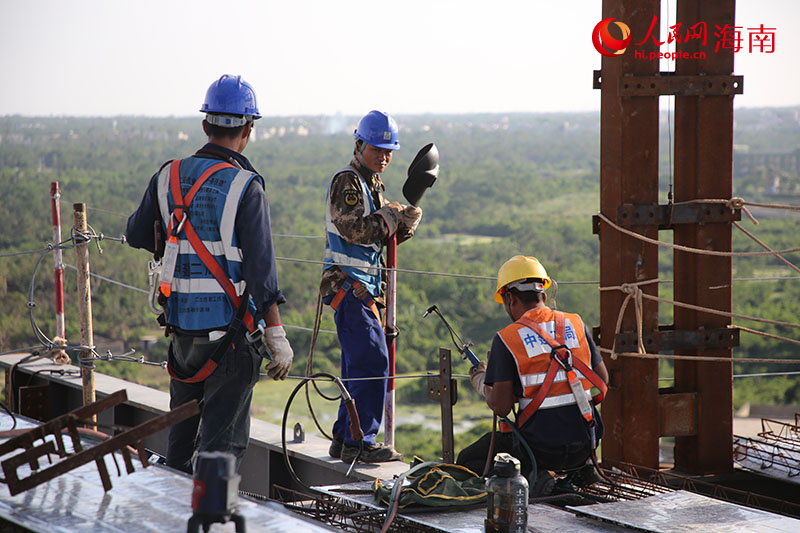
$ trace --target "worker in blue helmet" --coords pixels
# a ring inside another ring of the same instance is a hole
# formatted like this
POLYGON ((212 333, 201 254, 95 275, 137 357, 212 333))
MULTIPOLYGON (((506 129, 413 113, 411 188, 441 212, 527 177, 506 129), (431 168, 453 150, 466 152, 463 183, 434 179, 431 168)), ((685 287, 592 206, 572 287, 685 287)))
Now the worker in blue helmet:
MULTIPOLYGON (((391 162, 393 151, 399 149, 398 128, 394 119, 384 112, 373 110, 363 117, 354 132, 355 142, 353 158, 348 165, 335 173, 329 184, 325 212, 326 232, 325 261, 320 290, 323 302, 334 309, 334 317, 341 349, 341 378, 386 378, 389 370, 388 352, 380 314, 384 301, 384 284, 381 274, 383 243, 395 233, 400 243, 413 236, 423 213, 419 208, 385 200, 383 196, 384 187, 380 175, 391 162)), ((328 454, 347 463, 357 460, 370 463, 398 460, 403 457, 393 448, 375 441, 381 424, 386 390, 385 379, 362 380, 346 381, 348 390, 355 402, 364 436, 363 443, 353 441, 348 431, 350 420, 343 403, 333 427, 333 440, 328 454)))
POLYGON ((170 375, 170 408, 174 408, 197 399, 202 413, 169 428, 167 465, 191 473, 194 459, 200 451, 223 451, 233 453, 239 463, 247 448, 249 437, 249 414, 253 388, 260 376, 260 366, 267 349, 272 353, 265 370, 274 380, 285 379, 294 356, 282 325, 278 305, 286 301, 279 288, 264 180, 242 153, 251 137, 254 121, 260 118, 254 88, 239 76, 224 75, 210 85, 200 111, 206 114, 202 126, 209 142, 188 158, 166 162, 152 177, 137 210, 127 220, 127 242, 133 247, 146 249, 162 260, 159 301, 165 310, 160 320, 170 338, 167 367, 170 375))

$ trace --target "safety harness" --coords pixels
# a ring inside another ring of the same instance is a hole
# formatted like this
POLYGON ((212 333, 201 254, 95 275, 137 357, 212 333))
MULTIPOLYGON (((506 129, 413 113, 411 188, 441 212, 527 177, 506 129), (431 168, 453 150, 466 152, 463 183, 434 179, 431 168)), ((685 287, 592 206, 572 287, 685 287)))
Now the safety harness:
POLYGON ((607 386, 599 376, 588 365, 578 358, 573 358, 571 352, 565 344, 565 317, 563 312, 554 311, 555 339, 551 336, 537 323, 526 317, 520 318, 517 323, 527 326, 535 332, 551 347, 550 362, 544 379, 536 394, 529 404, 519 413, 516 419, 517 427, 522 428, 537 410, 548 395, 551 387, 559 371, 563 369, 567 377, 574 396, 584 418, 587 423, 592 424, 592 410, 588 405, 583 387, 575 372, 579 371, 599 392, 592 397, 592 402, 595 406, 602 401, 607 391, 607 386), (582 403, 586 403, 586 407, 582 407, 582 403))
MULTIPOLYGON (((188 376, 178 371, 175 367, 171 350, 168 361, 167 369, 170 376, 179 381, 189 383, 202 382, 212 374, 225 354, 243 323, 250 333, 254 331, 254 317, 248 308, 249 296, 247 289, 241 296, 236 294, 235 286, 218 262, 208 250, 193 228, 189 215, 192 200, 207 179, 221 169, 237 167, 229 163, 223 162, 214 165, 205 170, 192 186, 185 197, 182 196, 180 184, 180 160, 174 160, 170 165, 170 188, 174 204, 174 209, 170 216, 167 230, 168 236, 167 249, 174 247, 174 254, 172 258, 168 257, 168 251, 165 251, 164 263, 173 260, 172 269, 176 260, 179 234, 183 231, 191 246, 206 268, 212 273, 231 301, 237 311, 220 343, 204 365, 192 376, 188 376)), ((172 273, 170 270, 165 278, 162 271, 161 292, 167 299, 171 293, 172 273)))
POLYGON ((334 311, 337 309, 347 292, 352 288, 354 296, 363 301, 366 306, 370 308, 377 319, 380 323, 381 319, 380 314, 374 299, 364 285, 358 281, 348 277, 342 285, 337 293, 331 301, 330 305, 334 311))

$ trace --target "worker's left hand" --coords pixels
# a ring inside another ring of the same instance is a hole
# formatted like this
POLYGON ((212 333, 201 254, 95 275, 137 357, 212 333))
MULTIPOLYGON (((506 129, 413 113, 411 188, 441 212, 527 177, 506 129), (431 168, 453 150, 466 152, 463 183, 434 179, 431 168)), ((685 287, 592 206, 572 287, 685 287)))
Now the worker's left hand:
POLYGON ((484 384, 486 371, 486 362, 480 361, 478 365, 474 367, 470 368, 469 373, 471 382, 476 391, 483 397, 485 397, 485 388, 484 384))
POLYGON ((267 346, 272 354, 272 360, 265 367, 267 374, 275 380, 284 380, 288 374, 294 356, 293 351, 286 336, 285 331, 282 325, 268 326, 265 331, 265 339, 267 346))

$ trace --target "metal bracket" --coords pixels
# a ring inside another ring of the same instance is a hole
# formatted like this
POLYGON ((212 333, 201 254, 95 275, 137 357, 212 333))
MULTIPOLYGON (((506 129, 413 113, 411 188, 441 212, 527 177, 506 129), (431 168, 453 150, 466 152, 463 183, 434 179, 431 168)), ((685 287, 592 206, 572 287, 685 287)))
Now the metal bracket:
POLYGON ((650 96, 671 95, 694 96, 720 96, 724 95, 731 96, 743 93, 743 75, 704 75, 678 76, 671 73, 663 72, 653 76, 622 76, 619 80, 619 96, 650 96))
POLYGON ((112 487, 104 457, 108 454, 112 455, 118 450, 121 454, 128 474, 134 471, 129 445, 135 446, 143 467, 148 467, 147 454, 141 441, 145 437, 199 413, 198 403, 194 400, 163 415, 150 420, 87 449, 82 446, 78 425, 102 412, 127 401, 126 390, 120 390, 98 401, 79 408, 23 433, 0 444, 0 457, 15 451, 22 450, 1 463, 10 494, 15 495, 46 482, 87 463, 94 461, 97 465, 104 489, 108 492, 112 487), (49 461, 51 454, 63 459, 40 470, 39 459, 46 456, 49 461), (20 479, 17 468, 27 463, 30 475, 20 479), (64 432, 69 435, 73 450, 68 450, 64 442, 64 432))
MULTIPOLYGON (((619 95, 627 97, 640 96, 679 95, 686 96, 728 96, 743 94, 743 75, 703 75, 679 76, 671 72, 662 72, 656 75, 644 76, 623 75, 618 79, 619 87, 619 95)), ((601 70, 594 70, 593 75, 593 89, 602 89, 601 77, 601 70)))
MULTIPOLYGON (((728 223, 741 220, 741 208, 731 209, 724 204, 708 202, 698 202, 694 203, 653 205, 655 204, 624 204, 617 207, 616 224, 628 228, 636 226, 657 225, 659 229, 673 229, 674 225, 685 224, 728 223)), ((593 234, 599 234, 602 223, 598 216, 593 215, 593 234)))
POLYGON ((428 373, 428 399, 439 402, 441 407, 442 437, 442 458, 444 463, 454 463, 455 459, 454 450, 453 419, 453 407, 457 401, 457 382, 452 377, 450 349, 440 348, 440 368, 438 374, 428 373))
POLYGON ((50 419, 49 410, 50 399, 49 392, 49 385, 29 385, 27 386, 20 386, 18 391, 19 399, 19 413, 24 416, 40 421, 44 421, 50 419))
POLYGON ((305 432, 303 427, 301 423, 297 422, 293 429, 293 443, 303 443, 305 440, 305 432))
MULTIPOLYGON (((718 348, 731 348, 739 346, 740 329, 736 328, 702 329, 696 330, 676 330, 669 326, 661 325, 658 331, 644 332, 641 337, 645 348, 648 353, 657 353, 661 351, 684 350, 698 350, 718 348)), ((616 338, 615 350, 620 353, 636 351, 637 343, 637 333, 617 333, 616 338)))
POLYGON ((698 416, 698 393, 677 393, 670 389, 661 389, 659 393, 659 436, 692 436, 697 434, 698 416))

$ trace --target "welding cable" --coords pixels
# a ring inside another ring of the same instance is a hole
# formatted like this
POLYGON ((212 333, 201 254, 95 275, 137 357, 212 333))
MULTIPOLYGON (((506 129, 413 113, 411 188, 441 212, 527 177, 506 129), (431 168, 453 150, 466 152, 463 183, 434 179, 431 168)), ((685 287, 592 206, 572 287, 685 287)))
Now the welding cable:
POLYGON ((536 460, 532 450, 525 439, 520 430, 515 423, 511 422, 509 418, 505 417, 501 417, 500 420, 509 426, 514 434, 518 439, 527 453, 531 461, 532 470, 528 480, 529 486, 532 490, 535 482, 538 476, 538 469, 536 460))
MULTIPOLYGON (((312 366, 313 354, 321 325, 321 318, 323 306, 321 293, 318 291, 315 309, 315 316, 305 372, 305 376, 312 376, 312 366)), ((329 435, 322 427, 311 404, 308 387, 305 387, 305 393, 306 401, 309 412, 316 427, 324 437, 332 441, 333 437, 329 435)), ((317 393, 326 400, 330 401, 334 401, 339 398, 330 397, 324 394, 316 384, 316 380, 312 380, 312 384, 317 393)))
POLYGON ((425 468, 439 464, 435 462, 423 462, 411 468, 396 478, 391 492, 388 504, 386 517, 380 533, 386 533, 390 527, 396 515, 399 505, 400 497, 404 480, 408 477, 425 468))
POLYGON ((493 413, 492 432, 490 440, 489 448, 486 459, 482 475, 481 477, 487 477, 488 473, 492 466, 492 460, 496 434, 497 428, 497 415, 493 413))
POLYGON ((308 382, 318 378, 326 378, 335 383, 340 390, 340 395, 332 399, 335 400, 343 399, 350 418, 350 427, 349 429, 352 440, 360 442, 360 449, 349 469, 346 476, 349 476, 363 448, 363 434, 354 401, 350 396, 341 380, 330 373, 320 372, 304 378, 298 384, 290 395, 283 413, 282 423, 281 428, 283 453, 284 461, 288 470, 295 482, 309 491, 312 491, 308 485, 301 481, 291 464, 286 443, 286 430, 288 414, 293 400, 296 395, 303 386, 307 386, 308 382))
POLYGON ((326 373, 317 373, 301 380, 289 396, 283 413, 281 429, 283 457, 288 471, 296 483, 307 490, 311 491, 310 487, 303 482, 298 476, 291 463, 288 453, 288 449, 286 443, 286 431, 288 414, 293 400, 296 395, 302 387, 306 386, 310 379, 308 378, 324 377, 329 378, 332 382, 335 379, 333 375, 326 373))
POLYGON ((11 417, 12 421, 12 427, 8 431, 14 431, 17 425, 17 420, 14 414, 8 407, 4 402, 0 401, 0 407, 7 412, 7 414, 11 417))

